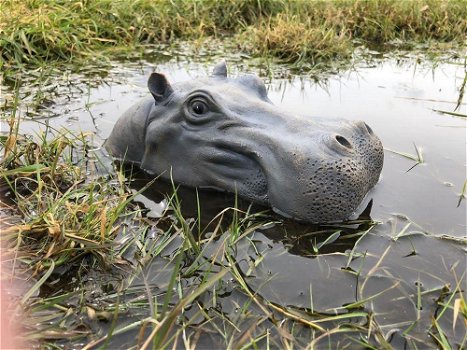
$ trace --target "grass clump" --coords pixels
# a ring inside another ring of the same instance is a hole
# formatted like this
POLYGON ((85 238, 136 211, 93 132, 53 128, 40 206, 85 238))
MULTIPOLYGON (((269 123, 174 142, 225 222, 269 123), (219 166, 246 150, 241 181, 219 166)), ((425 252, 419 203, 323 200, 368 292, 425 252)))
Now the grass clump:
POLYGON ((125 186, 123 177, 106 178, 99 175, 99 164, 89 135, 72 133, 64 131, 54 133, 47 129, 34 139, 19 135, 16 121, 13 116, 10 120, 10 133, 1 137, 1 147, 3 151, 3 157, 0 162, 0 186, 2 194, 6 196, 6 205, 3 209, 9 211, 12 219, 5 223, 2 232, 2 238, 6 243, 6 253, 14 251, 15 263, 39 272, 51 265, 51 259, 56 267, 70 262, 89 254, 100 259, 104 267, 113 264, 115 256, 114 241, 121 223, 126 216, 136 217, 138 212, 130 203, 133 195, 125 186))
POLYGON ((121 50, 133 49, 140 44, 166 42, 177 38, 190 39, 213 35, 215 36, 222 32, 235 31, 242 25, 252 23, 258 14, 266 14, 265 2, 247 1, 182 1, 149 0, 129 1, 47 1, 33 0, 21 1, 9 0, 1 3, 3 15, 0 24, 0 38, 3 59, 8 63, 15 62, 33 62, 52 59, 71 59, 76 56, 90 57, 103 50, 117 48, 121 50))
POLYGON ((462 45, 467 27, 464 17, 467 13, 464 4, 459 1, 402 1, 382 0, 380 1, 334 1, 288 2, 284 11, 267 18, 262 17, 260 23, 251 27, 254 34, 251 38, 251 47, 263 55, 271 55, 281 57, 293 62, 308 60, 313 61, 338 57, 345 58, 351 55, 356 44, 362 44, 373 47, 380 47, 386 45, 400 45, 409 46, 419 43, 427 44, 456 42, 462 45))
POLYGON ((294 62, 349 57, 356 44, 370 46, 390 44, 404 45, 421 44, 425 47, 436 46, 443 43, 459 48, 463 47, 467 28, 467 12, 464 2, 460 0, 437 1, 433 0, 398 1, 393 0, 357 1, 307 1, 261 0, 238 1, 230 0, 196 0, 85 1, 6 0, 1 3, 0 40, 3 61, 8 66, 26 63, 36 65, 45 60, 95 59, 100 53, 112 51, 125 52, 138 50, 143 44, 154 44, 169 43, 177 39, 198 41, 208 38, 228 38, 245 51, 257 55, 278 57, 294 62))

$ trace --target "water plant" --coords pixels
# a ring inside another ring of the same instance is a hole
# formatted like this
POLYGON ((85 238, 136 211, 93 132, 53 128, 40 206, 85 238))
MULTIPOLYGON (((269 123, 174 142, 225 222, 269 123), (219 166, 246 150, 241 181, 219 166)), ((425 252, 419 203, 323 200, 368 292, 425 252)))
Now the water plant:
POLYGON ((414 144, 414 146, 416 153, 415 155, 405 152, 396 151, 389 149, 384 149, 392 153, 397 154, 403 157, 411 160, 415 162, 416 163, 405 172, 407 172, 411 171, 416 166, 424 163, 423 153, 422 152, 422 148, 414 144))

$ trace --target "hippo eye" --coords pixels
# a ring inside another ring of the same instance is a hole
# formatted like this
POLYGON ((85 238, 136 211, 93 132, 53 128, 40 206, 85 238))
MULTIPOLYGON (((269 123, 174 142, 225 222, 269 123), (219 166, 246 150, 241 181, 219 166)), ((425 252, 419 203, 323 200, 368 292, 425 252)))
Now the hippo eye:
POLYGON ((204 102, 200 101, 194 101, 193 103, 192 101, 191 108, 192 112, 197 115, 202 115, 207 113, 209 109, 208 108, 208 107, 204 102))

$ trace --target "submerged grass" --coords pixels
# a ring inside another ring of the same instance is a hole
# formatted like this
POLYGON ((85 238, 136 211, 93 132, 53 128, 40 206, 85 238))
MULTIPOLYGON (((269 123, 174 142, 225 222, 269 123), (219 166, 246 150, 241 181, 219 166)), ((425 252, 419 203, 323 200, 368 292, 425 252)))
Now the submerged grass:
POLYGON ((26 63, 39 66, 43 61, 80 59, 88 61, 96 59, 103 53, 135 51, 145 44, 170 43, 177 39, 192 40, 201 45, 204 39, 230 37, 242 49, 251 54, 279 57, 290 62, 312 66, 321 60, 350 57, 355 45, 379 46, 384 45, 410 46, 415 43, 427 48, 462 48, 465 43, 467 10, 462 0, 427 0, 401 1, 395 0, 349 1, 223 0, 191 0, 81 1, 5 0, 0 3, 0 42, 3 65, 14 67, 26 63))

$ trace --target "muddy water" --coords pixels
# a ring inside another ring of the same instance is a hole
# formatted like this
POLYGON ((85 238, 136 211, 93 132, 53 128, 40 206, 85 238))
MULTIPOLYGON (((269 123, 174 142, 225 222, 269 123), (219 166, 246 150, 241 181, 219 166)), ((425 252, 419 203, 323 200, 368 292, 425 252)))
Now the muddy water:
MULTIPOLYGON (((396 348, 404 348, 406 343, 417 344, 418 348, 436 347, 428 333, 433 318, 440 310, 436 300, 448 299, 465 270, 465 247, 443 236, 463 237, 466 232, 466 200, 458 201, 466 176, 466 121, 434 110, 454 111, 459 97, 459 88, 464 78, 465 68, 458 64, 441 64, 436 67, 386 61, 370 67, 362 67, 337 76, 330 76, 319 84, 305 77, 292 76, 285 79, 272 79, 267 82, 270 100, 293 112, 309 116, 334 117, 365 120, 381 139, 385 148, 385 163, 380 181, 368 195, 360 210, 382 224, 376 226, 318 227, 286 222, 255 231, 250 239, 239 244, 236 259, 252 290, 273 303, 332 315, 347 312, 349 305, 371 311, 387 340, 396 348), (424 162, 415 166, 415 162, 395 152, 403 152, 416 155, 415 146, 422 150, 424 162), (329 242, 316 253, 317 243, 323 242, 337 229, 343 232, 334 242, 329 242), (257 267, 251 274, 251 262, 262 258, 257 267)), ((91 88, 77 84, 65 95, 58 95, 46 111, 53 117, 47 120, 51 128, 65 126, 73 130, 89 131, 95 134, 96 148, 107 137, 120 114, 137 100, 147 94, 146 79, 153 69, 166 73, 170 81, 179 81, 207 74, 210 67, 203 64, 169 63, 157 65, 147 63, 114 67, 103 84, 91 88)), ((466 335, 460 318, 454 327, 452 310, 448 309, 439 321, 453 345, 461 344, 466 335)), ((147 271, 150 286, 163 288, 170 276, 171 266, 158 260, 147 271)), ((155 217, 164 207, 164 200, 147 192, 139 198, 155 217)), ((233 313, 235 302, 242 303, 242 296, 232 290, 225 290, 227 297, 221 303, 225 314, 233 313)), ((227 205, 222 196, 207 193, 200 202, 213 204, 209 210, 215 213, 227 205)), ((37 130, 38 125, 33 114, 22 126, 25 132, 37 130)), ((115 344, 130 344, 134 336, 126 334, 114 339, 115 344)), ((213 347, 219 340, 215 336, 200 339, 200 344, 213 347)), ((188 188, 184 194, 187 204, 195 200, 188 188)), ((463 102, 457 112, 465 114, 467 105, 463 102)), ((245 70, 244 66, 234 66, 231 73, 245 70)), ((367 321, 356 319, 354 323, 363 325, 367 321)), ((310 335, 303 331, 302 338, 309 339, 310 335)), ((143 283, 136 279, 134 286, 143 283)))

